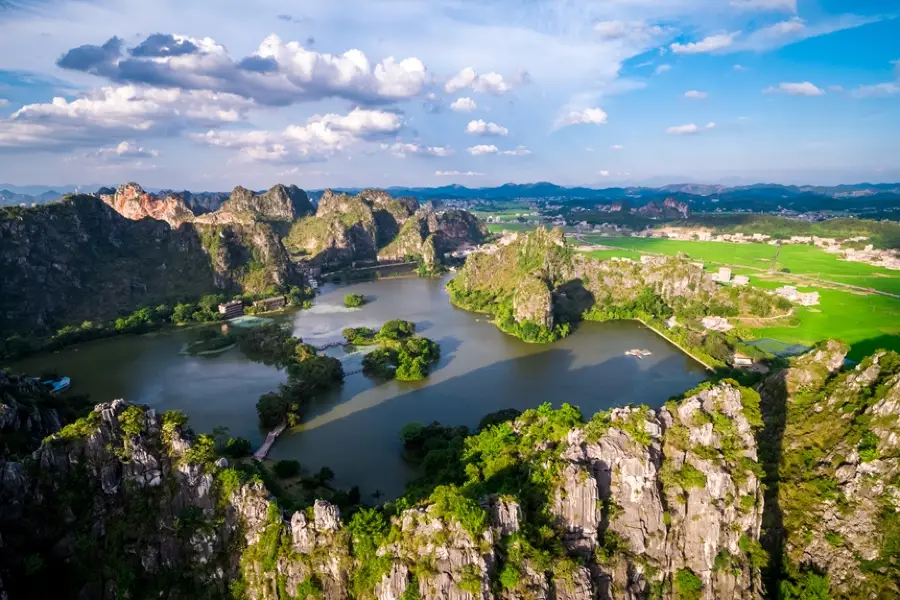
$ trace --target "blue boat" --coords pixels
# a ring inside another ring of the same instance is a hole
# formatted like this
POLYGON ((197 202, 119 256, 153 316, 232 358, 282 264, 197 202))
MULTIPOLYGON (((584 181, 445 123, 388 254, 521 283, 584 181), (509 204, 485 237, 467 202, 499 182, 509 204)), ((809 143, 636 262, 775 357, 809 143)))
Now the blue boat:
POLYGON ((63 377, 57 380, 48 380, 41 382, 51 388, 50 393, 52 394, 56 394, 66 390, 70 387, 71 381, 69 377, 63 377))

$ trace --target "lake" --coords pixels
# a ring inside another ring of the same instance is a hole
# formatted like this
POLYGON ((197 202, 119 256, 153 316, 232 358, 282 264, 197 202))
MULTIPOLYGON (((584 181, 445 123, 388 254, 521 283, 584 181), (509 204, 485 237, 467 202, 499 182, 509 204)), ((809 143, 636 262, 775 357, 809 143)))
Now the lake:
MULTIPOLYGON (((376 382, 359 373, 348 376, 342 386, 318 398, 302 426, 284 434, 273 447, 270 459, 297 459, 311 473, 326 465, 336 473, 335 484, 344 488, 358 484, 365 495, 379 489, 387 498, 398 495, 415 471, 402 460, 398 432, 406 422, 475 426, 485 414, 506 408, 524 410, 548 401, 556 407, 565 402, 579 406, 586 417, 601 409, 632 403, 656 406, 696 385, 707 376, 703 367, 638 322, 582 323, 574 334, 551 345, 531 345, 502 333, 484 316, 451 307, 444 286, 447 279, 400 278, 340 286, 324 285, 312 308, 279 317, 292 323, 294 334, 317 346, 341 340, 341 330, 347 327, 378 327, 388 319, 401 318, 416 322, 417 332, 441 344, 441 358, 424 382, 376 382), (345 309, 342 298, 348 293, 362 293, 370 302, 358 309, 345 309), (653 355, 641 359, 623 355, 629 348, 649 349, 653 355)), ((13 369, 34 374, 50 369, 73 378, 72 393, 87 393, 98 402, 120 397, 162 410, 183 409, 197 431, 210 431, 219 425, 258 444, 266 434, 257 425, 255 401, 287 379, 280 370, 250 361, 236 348, 215 356, 187 356, 178 353, 184 344, 197 336, 196 330, 172 330, 161 333, 101 340, 12 364, 13 369)), ((347 372, 358 369, 363 355, 332 348, 326 352, 341 359, 347 372)))

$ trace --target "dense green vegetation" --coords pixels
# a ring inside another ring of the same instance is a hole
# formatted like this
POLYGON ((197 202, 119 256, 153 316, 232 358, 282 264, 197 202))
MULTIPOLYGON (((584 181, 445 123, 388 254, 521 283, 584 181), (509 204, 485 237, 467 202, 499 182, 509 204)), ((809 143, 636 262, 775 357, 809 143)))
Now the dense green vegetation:
POLYGON ((344 296, 344 305, 349 308, 354 308, 359 307, 366 303, 366 299, 363 295, 359 294, 355 294, 351 293, 344 296))
POLYGON ((405 381, 414 381, 424 379, 428 374, 430 366, 440 358, 440 346, 428 338, 414 335, 415 323, 402 320, 392 320, 385 323, 377 334, 368 329, 361 334, 356 330, 345 330, 345 336, 350 342, 349 332, 356 339, 362 337, 363 343, 377 343, 381 346, 363 357, 363 371, 366 375, 386 379, 397 379, 405 381))
POLYGON ((285 369, 288 374, 288 381, 276 390, 260 397, 257 407, 261 425, 270 429, 285 420, 291 426, 298 424, 314 395, 341 383, 343 379, 343 371, 340 361, 334 358, 318 354, 313 347, 292 336, 290 331, 277 324, 265 324, 252 329, 240 338, 241 350, 250 358, 285 369))
MULTIPOLYGON (((33 353, 53 351, 72 345, 123 334, 142 334, 172 325, 186 325, 215 322, 223 319, 223 315, 218 311, 218 305, 231 299, 238 300, 248 303, 258 298, 252 294, 229 298, 222 294, 208 294, 193 302, 179 302, 173 306, 165 305, 140 308, 131 313, 107 322, 84 321, 80 324, 63 327, 50 337, 12 335, 0 341, 0 359, 17 359, 33 353)), ((291 306, 309 307, 309 293, 293 285, 286 296, 291 306)), ((211 343, 210 348, 191 348, 192 351, 212 350, 230 345, 220 341, 211 343)))

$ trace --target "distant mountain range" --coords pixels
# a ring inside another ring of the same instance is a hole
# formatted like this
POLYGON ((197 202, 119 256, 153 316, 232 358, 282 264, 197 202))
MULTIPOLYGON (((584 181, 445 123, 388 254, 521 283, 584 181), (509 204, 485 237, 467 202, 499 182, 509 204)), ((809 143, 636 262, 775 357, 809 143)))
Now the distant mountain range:
MULTIPOLYGON (((900 183, 871 184, 867 183, 831 186, 801 186, 758 183, 751 185, 731 186, 693 183, 671 184, 658 187, 614 187, 608 188, 566 187, 547 182, 526 184, 506 184, 498 187, 474 188, 458 185, 435 187, 390 187, 386 190, 394 196, 414 196, 421 200, 469 200, 558 199, 562 201, 582 201, 595 202, 628 200, 636 205, 670 198, 690 204, 694 211, 717 207, 743 207, 756 210, 771 210, 781 208, 796 210, 837 210, 849 208, 872 210, 900 210, 900 183)), ((52 189, 40 186, 15 186, 0 184, 0 206, 50 202, 76 190, 76 186, 61 186, 52 189)), ((228 192, 180 192, 197 212, 215 211, 228 196, 228 192)), ((102 186, 77 186, 78 192, 98 191, 102 186)), ((317 201, 325 190, 310 190, 309 197, 317 201)), ((359 193, 362 188, 337 188, 335 192, 359 193)))

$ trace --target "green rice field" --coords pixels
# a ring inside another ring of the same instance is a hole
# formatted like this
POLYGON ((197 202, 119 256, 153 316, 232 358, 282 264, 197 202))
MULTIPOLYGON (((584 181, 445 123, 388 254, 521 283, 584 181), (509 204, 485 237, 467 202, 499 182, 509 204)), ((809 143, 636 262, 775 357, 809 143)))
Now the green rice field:
POLYGON ((838 260, 836 256, 813 246, 794 245, 778 248, 765 244, 732 244, 720 242, 699 242, 642 238, 613 238, 587 234, 581 237, 586 241, 618 249, 592 251, 588 255, 603 259, 618 255, 636 259, 643 253, 672 255, 683 254, 707 264, 706 269, 715 270, 720 265, 730 265, 735 274, 749 275, 754 286, 771 289, 787 284, 796 285, 800 291, 819 291, 821 304, 813 307, 795 306, 793 317, 754 328, 759 338, 770 338, 786 344, 809 346, 824 339, 836 338, 851 344, 850 359, 857 360, 880 348, 900 351, 900 299, 833 286, 828 283, 852 285, 900 295, 900 272, 863 264, 838 260))

